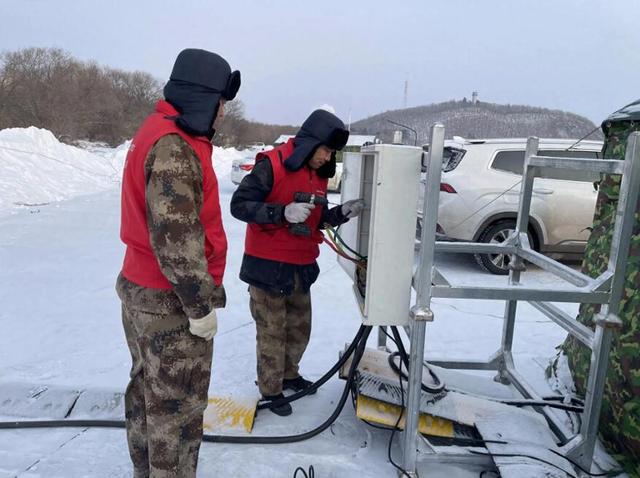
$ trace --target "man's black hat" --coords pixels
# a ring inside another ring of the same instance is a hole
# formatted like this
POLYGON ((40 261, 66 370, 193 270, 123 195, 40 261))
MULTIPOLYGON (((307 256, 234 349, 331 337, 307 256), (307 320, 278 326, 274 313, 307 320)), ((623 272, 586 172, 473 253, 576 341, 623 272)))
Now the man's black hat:
MULTIPOLYGON (((335 115, 325 110, 318 109, 313 112, 305 121, 296 135, 294 139, 294 151, 284 163, 288 170, 296 171, 309 161, 318 147, 322 145, 334 150, 339 150, 343 149, 347 142, 349 136, 349 132, 342 121, 335 115)), ((316 171, 320 177, 329 178, 335 175, 336 162, 335 154, 332 154, 331 160, 316 171)))
POLYGON ((232 71, 228 62, 218 54, 199 49, 184 49, 177 57, 169 80, 164 88, 164 98, 177 109, 180 115, 175 120, 178 127, 190 135, 202 135, 212 138, 215 132, 211 127, 217 114, 220 99, 231 100, 235 97, 240 87, 241 81, 240 71, 232 71))

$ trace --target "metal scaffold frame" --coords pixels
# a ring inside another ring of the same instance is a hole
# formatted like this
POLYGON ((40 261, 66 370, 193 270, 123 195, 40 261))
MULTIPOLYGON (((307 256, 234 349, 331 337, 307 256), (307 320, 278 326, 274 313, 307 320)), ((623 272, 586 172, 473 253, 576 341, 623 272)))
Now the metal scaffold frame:
MULTIPOLYGON (((496 370, 500 382, 512 384, 524 399, 543 400, 515 368, 512 352, 515 320, 518 301, 526 301, 573 336, 592 351, 580 431, 574 435, 557 416, 544 407, 533 407, 543 414, 562 447, 563 454, 587 470, 591 467, 596 440, 612 337, 622 324, 617 316, 622 298, 626 267, 640 186, 640 133, 634 133, 628 138, 625 161, 538 156, 538 138, 530 137, 527 142, 516 229, 506 242, 499 244, 457 243, 435 241, 444 145, 444 127, 440 123, 432 126, 431 143, 427 157, 427 177, 423 209, 424 213, 420 252, 414 284, 417 294, 410 316, 410 350, 407 401, 407 420, 403 438, 403 466, 411 476, 417 476, 418 446, 418 425, 425 342, 426 323, 435 320, 431 307, 431 298, 505 300, 501 347, 486 361, 451 360, 433 361, 429 363, 445 368, 473 370, 496 370), (619 199, 607 270, 597 278, 592 278, 543 255, 532 249, 527 236, 534 178, 566 178, 566 171, 588 171, 622 176, 619 199), (512 256, 507 286, 501 287, 451 285, 434 266, 435 252, 508 254, 512 256), (530 287, 520 282, 526 260, 566 281, 567 288, 530 287), (596 318, 594 331, 556 307, 551 302, 602 304, 596 318)), ((437 460, 430 452, 426 458, 437 460)))

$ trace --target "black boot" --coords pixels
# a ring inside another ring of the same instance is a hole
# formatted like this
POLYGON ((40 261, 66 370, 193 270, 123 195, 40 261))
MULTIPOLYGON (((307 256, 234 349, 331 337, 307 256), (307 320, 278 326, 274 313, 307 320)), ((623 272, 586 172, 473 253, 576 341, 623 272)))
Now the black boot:
MULTIPOLYGON (((301 376, 293 379, 283 379, 283 389, 292 390, 296 392, 302 391, 308 389, 314 383, 305 379, 301 376)), ((315 389, 311 391, 310 390, 309 394, 315 394, 317 390, 315 389)))
MULTIPOLYGON (((292 414, 292 406, 288 403, 283 403, 278 405, 269 406, 269 409, 274 413, 280 416, 287 416, 292 414)), ((286 397, 281 393, 276 395, 263 395, 262 399, 268 402, 272 402, 286 397)))

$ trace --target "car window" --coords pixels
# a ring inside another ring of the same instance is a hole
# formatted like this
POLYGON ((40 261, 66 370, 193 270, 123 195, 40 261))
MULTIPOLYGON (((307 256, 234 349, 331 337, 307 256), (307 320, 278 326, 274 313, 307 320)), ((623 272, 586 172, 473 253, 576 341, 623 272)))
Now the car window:
MULTIPOLYGON (((525 150, 510 150, 508 151, 499 151, 496 155, 491 165, 491 168, 519 175, 523 173, 524 156, 525 150)), ((600 157, 599 152, 593 151, 573 150, 569 151, 565 150, 540 150, 537 155, 541 156, 570 157, 596 159, 600 157)), ((598 173, 586 171, 574 172, 564 171, 560 171, 560 177, 556 179, 590 182, 599 181, 600 178, 598 173)))
POLYGON ((448 172, 454 170, 460 163, 466 152, 466 150, 452 147, 445 147, 443 150, 443 159, 442 172, 448 172))

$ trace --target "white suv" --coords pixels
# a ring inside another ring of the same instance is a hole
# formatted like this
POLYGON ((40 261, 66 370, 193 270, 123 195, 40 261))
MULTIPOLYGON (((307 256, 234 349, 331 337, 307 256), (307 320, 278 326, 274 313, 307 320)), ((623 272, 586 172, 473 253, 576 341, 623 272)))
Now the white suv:
MULTIPOLYGON (((438 240, 450 240, 492 243, 502 243, 515 228, 523 168, 526 139, 500 139, 470 140, 454 137, 454 141, 445 141, 437 232, 438 240)), ((543 253, 563 257, 571 257, 583 252, 593 220, 597 193, 593 183, 600 179, 596 173, 583 172, 578 179, 535 179, 531 206, 529 236, 533 247, 543 253)), ((575 140, 557 139, 540 139, 538 155, 600 158, 603 143, 598 141, 581 141, 577 145, 575 140)), ((475 258, 482 267, 495 274, 508 274, 509 255, 478 254, 475 258)), ((421 223, 423 186, 418 211, 418 227, 421 223)))

